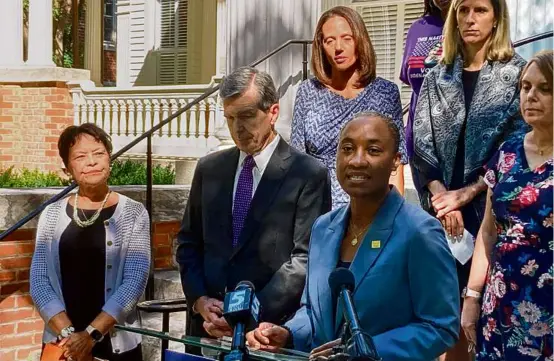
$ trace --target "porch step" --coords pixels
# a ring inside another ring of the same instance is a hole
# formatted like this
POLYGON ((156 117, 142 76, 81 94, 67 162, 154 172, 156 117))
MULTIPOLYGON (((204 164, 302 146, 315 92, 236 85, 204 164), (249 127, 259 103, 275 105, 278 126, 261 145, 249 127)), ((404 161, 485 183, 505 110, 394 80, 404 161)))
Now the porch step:
MULTIPOLYGON (((184 298, 181 284, 179 271, 155 271, 154 276, 154 300, 184 298)), ((161 340, 143 335, 142 342, 143 360, 154 361, 159 361, 161 358, 161 340)), ((186 312, 178 312, 170 314, 170 334, 175 337, 181 337, 185 334, 186 312)), ((141 312, 142 324, 142 328, 150 329, 160 331, 162 330, 162 314, 141 312)), ((169 342, 169 349, 179 352, 184 352, 184 345, 176 342, 169 342)))

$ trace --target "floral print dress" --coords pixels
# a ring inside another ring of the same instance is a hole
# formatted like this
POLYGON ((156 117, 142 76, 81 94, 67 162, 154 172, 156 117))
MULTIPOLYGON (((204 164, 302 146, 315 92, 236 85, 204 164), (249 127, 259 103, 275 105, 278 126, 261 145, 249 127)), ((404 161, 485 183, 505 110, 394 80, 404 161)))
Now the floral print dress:
POLYGON ((504 143, 488 165, 485 180, 493 192, 492 204, 497 230, 497 241, 494 247, 483 301, 481 317, 477 331, 478 336, 477 361, 491 360, 516 361, 553 360, 552 344, 553 340, 553 215, 553 163, 552 158, 535 169, 530 169, 525 154, 523 144, 523 134, 513 137, 504 143))

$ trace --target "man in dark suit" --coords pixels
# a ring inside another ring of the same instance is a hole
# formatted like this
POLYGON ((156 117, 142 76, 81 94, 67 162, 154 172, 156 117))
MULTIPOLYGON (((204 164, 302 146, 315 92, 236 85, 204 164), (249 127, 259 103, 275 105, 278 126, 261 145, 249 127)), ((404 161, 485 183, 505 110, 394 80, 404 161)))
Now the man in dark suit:
MULTIPOLYGON (((217 152, 200 159, 196 168, 178 240, 177 260, 179 264, 183 289, 191 312, 189 334, 195 336, 216 336, 231 335, 231 330, 222 316, 224 292, 233 290, 240 281, 247 280, 253 283, 262 309, 261 320, 282 323, 298 309, 305 281, 307 254, 311 228, 316 218, 330 210, 330 183, 327 169, 315 159, 292 148, 276 133, 275 126, 279 113, 278 94, 270 76, 254 68, 241 67, 223 79, 220 90, 225 116, 235 147, 217 152)), ((187 352, 197 353, 198 349, 187 348, 187 352)))

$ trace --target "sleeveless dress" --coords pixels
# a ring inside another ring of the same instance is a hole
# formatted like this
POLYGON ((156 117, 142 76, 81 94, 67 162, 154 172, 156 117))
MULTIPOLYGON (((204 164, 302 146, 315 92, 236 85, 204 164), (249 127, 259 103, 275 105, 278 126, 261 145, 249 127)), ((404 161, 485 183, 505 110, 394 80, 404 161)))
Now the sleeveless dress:
POLYGON ((477 361, 497 360, 508 361, 541 361, 552 360, 553 285, 553 163, 552 158, 535 169, 530 169, 524 152, 523 141, 524 134, 519 134, 506 141, 488 164, 485 180, 493 192, 492 204, 497 230, 497 241, 494 247, 483 302, 481 316, 477 330, 477 361))

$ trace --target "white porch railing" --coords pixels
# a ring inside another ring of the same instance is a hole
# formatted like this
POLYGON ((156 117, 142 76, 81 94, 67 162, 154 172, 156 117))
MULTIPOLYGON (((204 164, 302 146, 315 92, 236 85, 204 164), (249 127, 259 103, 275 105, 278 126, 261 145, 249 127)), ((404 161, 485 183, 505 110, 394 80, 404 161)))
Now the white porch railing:
MULTIPOLYGON (((97 87, 91 82, 81 82, 69 83, 74 105, 74 124, 93 123, 101 127, 111 136, 115 152, 138 136, 161 122, 171 114, 195 99, 211 87, 215 86, 215 82, 202 85, 158 86, 140 86, 128 88, 119 88, 97 87)), ((220 133, 225 134, 222 130, 225 126, 215 93, 179 116, 154 134, 152 141, 153 157, 182 159, 187 158, 198 158, 217 148, 222 141, 220 133)), ((129 155, 146 154, 146 142, 141 142, 129 151, 129 155)))

